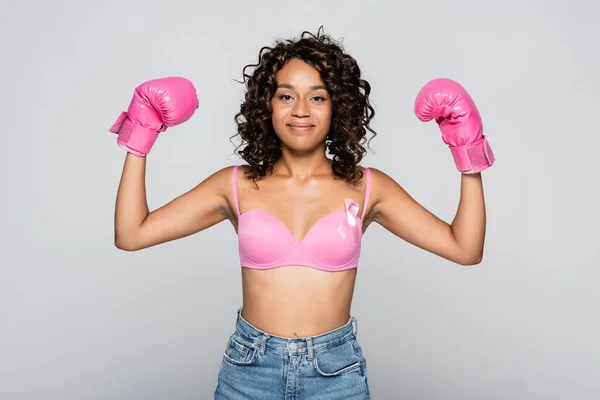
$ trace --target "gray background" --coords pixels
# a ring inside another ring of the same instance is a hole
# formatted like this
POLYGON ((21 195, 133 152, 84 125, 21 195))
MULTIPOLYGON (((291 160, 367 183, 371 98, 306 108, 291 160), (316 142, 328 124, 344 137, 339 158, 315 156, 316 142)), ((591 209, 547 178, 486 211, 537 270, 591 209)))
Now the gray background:
POLYGON ((484 261, 478 267, 461 267, 411 246, 374 224, 366 233, 353 308, 369 367, 370 386, 374 399, 600 399, 600 356, 598 219, 598 139, 599 3, 590 1, 508 1, 493 3, 466 0, 409 2, 359 1, 254 2, 116 1, 3 1, 0 9, 3 135, 0 303, 0 399, 211 399, 225 342, 231 332, 242 296, 235 232, 227 222, 190 237, 136 253, 122 252, 113 246, 113 203, 125 154, 107 129, 127 106, 134 87, 146 79, 174 75, 186 76, 197 85, 201 106, 191 121, 160 136, 148 160, 147 192, 151 210, 162 205, 223 166, 239 163, 228 137, 235 133, 233 117, 240 104, 243 87, 232 79, 240 79, 243 65, 256 61, 259 49, 277 37, 294 36, 322 25, 356 57, 373 88, 372 97, 377 110, 374 126, 379 133, 364 164, 384 170, 433 213, 450 222, 458 205, 460 177, 434 123, 422 124, 413 114, 414 96, 427 80, 441 76, 453 77, 467 87, 480 109, 498 164, 483 173, 488 211, 488 231, 484 261))

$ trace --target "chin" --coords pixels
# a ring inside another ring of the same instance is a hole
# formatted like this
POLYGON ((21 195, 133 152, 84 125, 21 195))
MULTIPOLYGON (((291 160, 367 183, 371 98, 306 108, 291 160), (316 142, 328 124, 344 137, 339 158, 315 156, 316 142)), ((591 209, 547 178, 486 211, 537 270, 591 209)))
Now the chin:
POLYGON ((301 153, 310 153, 315 151, 319 151, 324 148, 324 143, 309 141, 304 143, 300 143, 292 141, 285 141, 281 143, 285 146, 285 147, 294 152, 301 153))
POLYGON ((321 134, 315 128, 302 130, 293 130, 286 126, 283 132, 277 134, 282 144, 291 150, 300 151, 304 151, 318 148, 321 143, 324 143, 326 135, 321 134))

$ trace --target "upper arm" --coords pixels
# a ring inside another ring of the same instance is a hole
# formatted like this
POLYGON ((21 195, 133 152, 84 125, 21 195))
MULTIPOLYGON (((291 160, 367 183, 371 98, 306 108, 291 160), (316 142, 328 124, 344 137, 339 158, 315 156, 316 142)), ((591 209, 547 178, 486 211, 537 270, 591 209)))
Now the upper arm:
POLYGON ((461 264, 465 263, 462 252, 449 224, 440 219, 413 199, 395 180, 377 169, 371 168, 372 174, 372 188, 373 204, 371 212, 371 217, 373 221, 378 223, 391 233, 416 246, 451 261, 461 264))
POLYGON ((230 217, 231 213, 228 198, 231 192, 231 179, 232 167, 226 167, 214 173, 190 190, 175 198, 161 207, 149 213, 142 223, 135 239, 131 241, 132 250, 138 250, 191 235, 217 224, 230 217))

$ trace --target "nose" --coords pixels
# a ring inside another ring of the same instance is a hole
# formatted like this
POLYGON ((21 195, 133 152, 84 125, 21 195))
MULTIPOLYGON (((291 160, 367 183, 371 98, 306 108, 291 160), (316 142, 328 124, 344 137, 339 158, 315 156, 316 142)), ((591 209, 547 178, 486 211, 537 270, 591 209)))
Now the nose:
POLYGON ((300 100, 294 105, 294 107, 292 110, 292 115, 295 117, 301 118, 310 116, 310 108, 307 103, 306 101, 300 100))

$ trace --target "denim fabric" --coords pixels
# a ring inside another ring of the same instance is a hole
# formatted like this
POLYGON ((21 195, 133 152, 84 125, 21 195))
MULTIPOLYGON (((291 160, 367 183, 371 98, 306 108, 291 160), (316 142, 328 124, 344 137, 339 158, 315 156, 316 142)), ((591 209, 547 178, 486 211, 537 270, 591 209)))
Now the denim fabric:
POLYGON ((366 361, 356 337, 356 320, 353 316, 345 325, 332 331, 312 337, 304 338, 285 338, 260 331, 244 320, 239 308, 235 330, 228 340, 218 374, 218 382, 214 395, 214 400, 366 400, 370 399, 367 377, 366 361))

